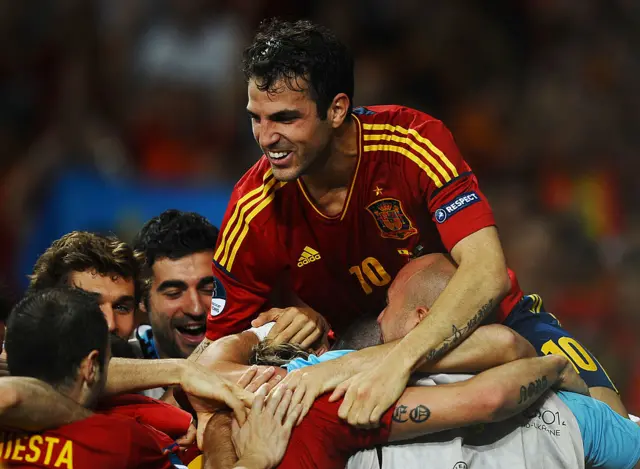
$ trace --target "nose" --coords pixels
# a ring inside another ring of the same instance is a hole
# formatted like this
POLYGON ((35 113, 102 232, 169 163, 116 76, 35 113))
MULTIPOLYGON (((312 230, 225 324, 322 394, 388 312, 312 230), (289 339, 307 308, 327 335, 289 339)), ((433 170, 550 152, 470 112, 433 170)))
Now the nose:
POLYGON ((275 130, 272 124, 268 121, 264 121, 259 124, 255 124, 254 129, 254 133, 255 137, 259 144, 263 149, 267 148, 275 144, 279 139, 279 134, 275 130))
POLYGON ((115 319, 113 310, 111 306, 106 304, 100 306, 100 307, 107 322, 109 332, 115 332, 116 330, 115 319))
POLYGON ((206 312, 211 300, 209 295, 208 299, 208 303, 204 301, 198 291, 194 290, 189 292, 189 297, 191 316, 201 316, 207 313, 206 312))
POLYGON ((380 313, 377 318, 377 322, 380 326, 383 317, 386 311, 386 307, 385 309, 383 309, 381 313, 380 313))

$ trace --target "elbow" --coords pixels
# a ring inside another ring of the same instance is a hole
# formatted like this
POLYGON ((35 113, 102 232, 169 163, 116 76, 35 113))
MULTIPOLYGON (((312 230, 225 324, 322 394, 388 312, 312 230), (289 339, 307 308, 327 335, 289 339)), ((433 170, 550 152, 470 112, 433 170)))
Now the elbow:
POLYGON ((506 326, 499 326, 500 330, 499 334, 500 338, 499 343, 501 343, 505 353, 505 362, 509 362, 525 358, 531 358, 537 356, 537 354, 532 344, 519 334, 506 326))
POLYGON ((499 263, 501 264, 493 270, 491 275, 494 280, 495 290, 495 296, 499 302, 510 290, 511 288, 511 280, 506 267, 503 263, 499 263))

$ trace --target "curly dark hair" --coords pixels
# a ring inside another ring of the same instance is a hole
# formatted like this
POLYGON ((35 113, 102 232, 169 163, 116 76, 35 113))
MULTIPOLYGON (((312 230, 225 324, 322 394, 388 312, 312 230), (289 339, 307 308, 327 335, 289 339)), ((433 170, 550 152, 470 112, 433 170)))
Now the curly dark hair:
POLYGON ((346 46, 328 29, 305 20, 290 22, 274 19, 262 21, 251 45, 243 53, 243 71, 247 80, 254 79, 259 90, 272 93, 278 91, 279 83, 282 79, 288 88, 295 91, 304 91, 304 83, 308 84, 308 90, 317 107, 318 116, 324 120, 327 116, 328 109, 335 96, 340 93, 345 93, 349 99, 351 112, 354 90, 354 61, 346 46))
POLYGON ((38 259, 30 276, 29 292, 67 285, 70 274, 74 272, 94 271, 103 276, 116 275, 126 279, 131 279, 135 282, 136 300, 140 293, 139 283, 140 263, 133 250, 129 245, 116 237, 81 231, 73 231, 56 240, 38 259))
POLYGON ((133 244, 137 257, 143 260, 142 278, 143 282, 143 299, 146 299, 153 265, 160 258, 179 259, 192 254, 214 249, 219 232, 218 228, 210 223, 205 217, 193 212, 184 212, 174 209, 170 209, 153 218, 146 223, 136 235, 133 244))

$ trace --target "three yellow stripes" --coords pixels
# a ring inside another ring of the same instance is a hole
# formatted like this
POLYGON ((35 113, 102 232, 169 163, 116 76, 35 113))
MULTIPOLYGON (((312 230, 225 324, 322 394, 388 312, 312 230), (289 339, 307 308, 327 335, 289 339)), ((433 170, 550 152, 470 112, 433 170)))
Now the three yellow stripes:
POLYGON ((362 124, 363 130, 386 131, 393 133, 373 134, 363 134, 364 141, 393 142, 387 143, 364 145, 363 152, 380 151, 387 151, 399 153, 407 157, 419 166, 433 181, 438 189, 459 175, 456 168, 440 149, 439 149, 428 139, 419 134, 416 130, 389 124, 362 124), (394 143, 404 145, 409 148, 392 144, 394 143))
POLYGON ((272 171, 270 168, 265 174, 263 178, 263 184, 259 187, 249 192, 239 199, 235 206, 234 210, 223 231, 221 241, 214 255, 214 260, 228 271, 231 271, 236 256, 241 245, 249 230, 249 223, 274 199, 276 191, 287 183, 279 182, 273 177, 272 171))

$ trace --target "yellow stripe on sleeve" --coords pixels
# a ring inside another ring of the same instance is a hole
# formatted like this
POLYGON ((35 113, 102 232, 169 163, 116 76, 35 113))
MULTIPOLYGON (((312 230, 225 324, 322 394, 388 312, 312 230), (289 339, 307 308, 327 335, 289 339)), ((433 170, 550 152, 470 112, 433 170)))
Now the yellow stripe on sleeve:
POLYGON ((242 243, 248 232, 250 222, 273 200, 278 189, 284 186, 287 182, 279 182, 276 186, 260 204, 252 210, 243 222, 243 227, 239 237, 233 247, 226 267, 227 271, 231 271, 236 255, 242 243))
POLYGON ((365 145, 363 149, 364 152, 379 151, 389 151, 398 153, 404 155, 410 159, 426 172, 426 173, 433 181, 437 188, 443 187, 443 184, 438 176, 432 170, 428 165, 415 154, 406 148, 394 145, 365 145))
POLYGON ((416 140, 424 145, 444 163, 446 167, 450 170, 452 177, 448 174, 444 168, 434 158, 435 164, 432 162, 440 174, 442 174, 447 183, 452 178, 458 177, 458 173, 455 167, 442 151, 435 146, 430 140, 421 135, 414 129, 407 129, 398 125, 384 124, 369 124, 363 123, 363 129, 367 130, 396 132, 405 135, 410 135, 416 140))
POLYGON ((214 259, 218 262, 220 257, 225 249, 228 240, 227 239, 229 234, 232 230, 235 222, 245 202, 263 191, 267 180, 273 174, 270 167, 265 173, 263 177, 263 184, 255 189, 249 192, 239 199, 236 204, 233 212, 221 235, 221 241, 214 255, 214 259))

